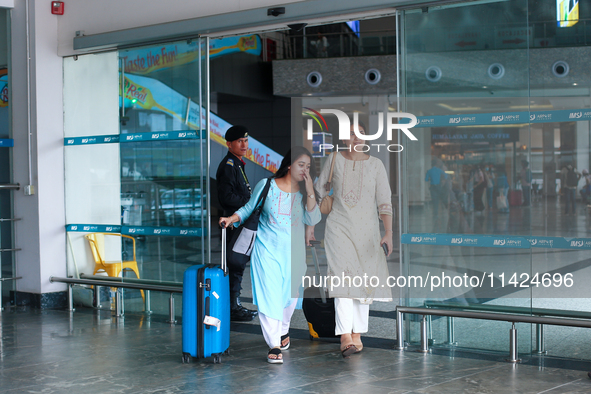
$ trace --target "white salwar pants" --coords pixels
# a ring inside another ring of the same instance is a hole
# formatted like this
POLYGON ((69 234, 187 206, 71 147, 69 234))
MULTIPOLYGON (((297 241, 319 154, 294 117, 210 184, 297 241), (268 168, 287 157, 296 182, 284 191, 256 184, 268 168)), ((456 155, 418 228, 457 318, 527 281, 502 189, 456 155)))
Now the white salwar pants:
POLYGON ((335 298, 335 314, 336 316, 335 335, 349 334, 354 333, 367 333, 368 329, 369 308, 369 304, 361 304, 358 299, 342 298, 335 298))
POLYGON ((292 299, 291 304, 284 308, 283 313, 283 321, 271 318, 259 312, 259 318, 264 338, 269 348, 280 347, 281 345, 281 336, 288 333, 291 319, 297 304, 297 299, 292 299))

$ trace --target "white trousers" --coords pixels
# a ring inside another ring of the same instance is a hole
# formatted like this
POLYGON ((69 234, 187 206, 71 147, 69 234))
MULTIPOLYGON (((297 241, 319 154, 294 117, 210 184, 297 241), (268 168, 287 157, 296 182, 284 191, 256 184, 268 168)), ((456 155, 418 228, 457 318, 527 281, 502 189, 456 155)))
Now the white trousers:
POLYGON ((335 335, 349 334, 354 333, 367 333, 368 329, 369 308, 369 304, 361 304, 358 299, 342 298, 335 298, 335 310, 336 318, 335 335))
POLYGON ((266 342, 269 348, 280 347, 281 345, 281 336, 287 334, 289 330, 290 321, 295 309, 297 303, 297 299, 293 299, 290 305, 284 308, 283 313, 283 321, 271 318, 259 312, 259 318, 263 335, 266 342))

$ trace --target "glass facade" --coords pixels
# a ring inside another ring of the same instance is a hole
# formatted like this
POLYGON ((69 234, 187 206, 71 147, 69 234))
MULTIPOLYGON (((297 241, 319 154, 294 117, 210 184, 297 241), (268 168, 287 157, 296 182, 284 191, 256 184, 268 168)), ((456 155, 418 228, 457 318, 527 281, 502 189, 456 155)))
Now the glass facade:
MULTIPOLYGON (((589 246, 588 177, 590 151, 589 136, 590 104, 585 61, 589 51, 582 41, 563 41, 559 37, 574 36, 585 39, 584 19, 577 28, 551 26, 544 20, 553 17, 549 1, 512 0, 500 2, 478 2, 402 12, 400 20, 400 93, 402 109, 417 116, 419 141, 406 143, 403 153, 401 215, 402 262, 401 275, 420 276, 428 281, 428 288, 408 287, 401 291, 402 302, 412 306, 451 307, 483 310, 491 305, 500 306, 499 311, 552 316, 557 311, 589 311, 583 277, 589 274, 586 250, 589 246), (543 47, 551 35, 552 44, 543 47)), ((455 337, 460 347, 507 352, 509 323, 455 319, 455 337)), ((577 353, 575 341, 568 345, 558 345, 564 335, 581 335, 577 328, 551 327, 546 330, 546 344, 552 355, 571 356, 577 353)), ((526 353, 536 352, 536 326, 518 323, 519 352, 526 353)), ((430 330, 434 344, 447 344, 449 320, 433 318, 430 330)), ((419 331, 417 322, 410 322, 407 329, 412 342, 418 340, 419 331)))
MULTIPOLYGON (((382 152, 377 155, 385 165, 393 195, 400 199, 394 220, 400 220, 400 276, 422 278, 426 286, 400 286, 400 305, 446 307, 553 316, 557 313, 590 312, 583 278, 590 273, 586 255, 591 246, 589 209, 591 152, 591 111, 590 88, 588 11, 581 8, 577 22, 563 24, 552 0, 510 0, 497 2, 481 1, 398 11, 396 38, 385 28, 377 41, 344 24, 324 31, 319 29, 286 37, 291 46, 285 57, 345 57, 398 54, 397 89, 348 97, 294 98, 297 118, 301 108, 334 108, 350 114, 356 113, 375 131, 381 113, 400 111, 415 115, 419 122, 413 130, 419 141, 402 138, 391 141, 405 146, 401 154, 382 152)), ((208 127, 225 121, 209 120, 209 57, 230 50, 256 50, 262 39, 256 35, 226 38, 212 45, 205 38, 64 59, 66 194, 69 251, 68 275, 94 274, 95 262, 87 235, 93 232, 129 235, 104 238, 104 260, 135 261, 140 279, 180 284, 186 267, 210 260, 209 202, 210 154, 208 127)), ((448 346, 452 326, 458 347, 507 352, 509 323, 460 319, 432 318, 429 331, 434 344, 448 346)), ((546 344, 552 355, 577 357, 576 341, 557 347, 564 335, 583 335, 577 328, 547 327, 546 344)), ((536 326, 518 324, 520 354, 536 352, 536 326)), ((139 291, 125 291, 126 310, 141 311, 145 308, 139 291)), ((152 311, 167 314, 168 294, 152 293, 152 311)), ((412 344, 419 339, 418 321, 409 316, 405 334, 412 344)), ((294 122, 293 135, 301 136, 307 125, 294 122)), ((317 139, 332 137, 313 125, 317 139)), ((396 275, 398 262, 389 262, 390 275, 396 275)), ((213 135, 225 150, 221 133, 213 135)), ((317 156, 318 170, 327 159, 317 156)), ((254 158, 264 169, 274 168, 254 158)))
MULTIPOLYGON (((134 272, 122 274, 117 269, 108 275, 181 285, 184 270, 189 266, 205 261, 208 250, 208 132, 208 39, 198 39, 100 54, 65 58, 64 89, 66 121, 65 131, 66 159, 66 205, 70 254, 68 262, 70 275, 105 273, 97 260, 120 261, 134 272)), ((126 311, 144 311, 143 293, 126 289, 124 297, 126 311)), ((168 294, 153 292, 149 296, 152 312, 168 315, 168 294)), ((175 314, 180 315, 181 305, 179 296, 175 314)))

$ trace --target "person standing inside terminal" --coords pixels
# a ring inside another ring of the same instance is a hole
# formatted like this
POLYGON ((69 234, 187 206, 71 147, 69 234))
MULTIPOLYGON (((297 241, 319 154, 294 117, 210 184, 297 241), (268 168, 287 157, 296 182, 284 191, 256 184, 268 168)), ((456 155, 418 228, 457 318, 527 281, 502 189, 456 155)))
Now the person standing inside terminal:
POLYGON ((566 182, 565 193, 566 198, 565 201, 565 215, 569 215, 569 207, 570 205, 573 216, 576 212, 575 201, 576 192, 581 175, 571 164, 568 164, 566 168, 567 170, 565 178, 566 182))
POLYGON ((531 206, 531 191, 532 175, 531 171, 529 167, 529 162, 525 160, 521 161, 522 168, 520 174, 520 179, 523 192, 523 206, 531 206))
MULTIPOLYGON (((224 216, 229 217, 248 202, 252 194, 252 190, 244 169, 245 165, 243 158, 246 154, 248 149, 248 129, 243 126, 235 125, 228 129, 225 136, 228 153, 221 162, 216 172, 218 199, 224 211, 224 216)), ((241 304, 240 299, 241 286, 245 265, 228 259, 231 300, 231 321, 252 321, 258 312, 244 308, 241 304)), ((227 245, 230 241, 231 236, 227 238, 227 245)), ((235 230, 232 235, 239 233, 235 230)))
POLYGON ((432 168, 426 172, 425 181, 429 183, 429 187, 431 198, 433 213, 433 221, 434 231, 437 232, 439 225, 439 206, 443 203, 446 179, 446 175, 442 168, 443 164, 441 160, 435 157, 432 161, 432 168))

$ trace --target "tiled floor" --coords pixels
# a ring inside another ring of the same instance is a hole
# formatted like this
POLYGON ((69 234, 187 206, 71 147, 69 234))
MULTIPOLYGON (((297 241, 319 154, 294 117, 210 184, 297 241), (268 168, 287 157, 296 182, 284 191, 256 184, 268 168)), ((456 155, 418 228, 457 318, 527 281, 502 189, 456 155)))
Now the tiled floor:
POLYGON ((191 393, 262 392, 333 393, 337 392, 376 393, 591 393, 591 383, 586 374, 587 363, 554 361, 551 365, 563 368, 543 367, 545 360, 516 365, 500 361, 498 355, 492 357, 422 354, 409 350, 403 352, 392 350, 392 339, 368 338, 362 353, 347 359, 341 358, 337 343, 310 341, 303 329, 292 330, 292 347, 285 353, 284 365, 271 365, 265 362, 266 347, 258 326, 250 324, 233 324, 231 336, 231 354, 224 357, 222 364, 213 364, 210 359, 196 360, 190 364, 181 364, 181 325, 170 326, 158 318, 129 314, 119 321, 111 316, 111 312, 80 308, 72 315, 66 311, 6 310, 0 316, 0 393, 191 393))

